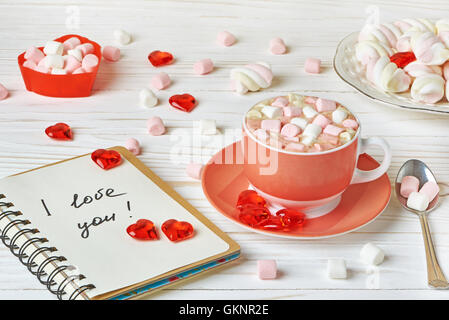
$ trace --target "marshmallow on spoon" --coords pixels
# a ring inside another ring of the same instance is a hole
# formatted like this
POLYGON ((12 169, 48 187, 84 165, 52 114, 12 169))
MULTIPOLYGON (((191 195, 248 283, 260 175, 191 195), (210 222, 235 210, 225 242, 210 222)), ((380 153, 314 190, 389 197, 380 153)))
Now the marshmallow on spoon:
POLYGON ((416 78, 413 83, 411 87, 411 96, 415 101, 427 103, 431 104, 435 103, 439 101, 443 98, 445 91, 445 81, 440 75, 434 74, 426 74, 416 78))
POLYGON ((62 43, 55 41, 48 41, 45 46, 43 50, 43 51, 47 56, 50 55, 62 55, 64 50, 64 47, 62 43))
POLYGON ((411 192, 407 200, 407 207, 419 211, 425 211, 427 208, 430 202, 428 197, 426 194, 417 192, 411 192))
POLYGON ((333 279, 346 279, 347 277, 347 271, 345 261, 346 260, 339 258, 328 259, 327 270, 327 274, 328 278, 333 279))
POLYGON ((143 107, 150 108, 156 106, 158 102, 158 99, 154 93, 149 89, 145 89, 147 88, 143 89, 142 89, 139 94, 139 101, 141 106, 143 107))
POLYGON ((366 243, 363 247, 360 253, 360 256, 363 262, 370 265, 377 265, 381 264, 384 260, 384 253, 380 248, 375 245, 371 243, 366 243))
POLYGON ((414 192, 418 192, 419 186, 419 179, 413 176, 404 176, 401 182, 400 191, 400 193, 403 197, 408 198, 411 193, 414 192))
POLYGON ((420 194, 423 194, 427 196, 429 200, 429 202, 433 201, 434 198, 438 195, 439 191, 439 187, 437 183, 430 181, 428 181, 423 185, 419 191, 420 194))

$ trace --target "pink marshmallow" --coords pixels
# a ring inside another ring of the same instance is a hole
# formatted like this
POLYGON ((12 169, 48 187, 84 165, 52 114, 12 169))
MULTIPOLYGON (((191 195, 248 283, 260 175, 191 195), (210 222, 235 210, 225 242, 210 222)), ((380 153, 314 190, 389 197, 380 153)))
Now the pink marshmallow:
POLYGON ((34 62, 30 60, 26 60, 23 64, 24 67, 34 70, 38 67, 37 66, 34 62))
POLYGON ((9 94, 8 90, 1 84, 0 85, 0 100, 3 100, 7 98, 9 94))
POLYGON ((306 146, 301 143, 292 142, 287 144, 285 149, 288 151, 297 152, 303 152, 306 146))
POLYGON ((87 55, 93 53, 94 51, 94 46, 90 43, 86 43, 79 45, 75 48, 82 51, 83 55, 87 55))
POLYGON ((24 57, 27 60, 29 60, 37 64, 45 57, 45 54, 39 49, 35 47, 31 47, 26 50, 24 57))
POLYGON ((48 68, 44 65, 38 65, 35 70, 36 71, 46 74, 50 73, 51 72, 50 68, 48 68))
POLYGON ((261 126, 261 120, 259 119, 247 119, 247 125, 249 129, 256 130, 260 128, 261 126))
POLYGON ((270 42, 270 52, 273 54, 277 55, 284 54, 287 50, 287 49, 284 42, 281 38, 273 38, 270 42))
POLYGON ((326 144, 330 144, 334 146, 338 144, 339 138, 338 140, 338 136, 335 136, 327 134, 321 134, 318 139, 319 139, 320 143, 326 144))
POLYGON ((284 107, 288 106, 289 102, 289 100, 287 98, 283 97, 277 97, 273 102, 271 105, 272 106, 280 107, 284 107))
POLYGON ((251 69, 260 75, 266 82, 271 84, 273 79, 273 74, 271 70, 265 66, 261 64, 249 64, 244 67, 251 69))
POLYGON ((118 61, 120 58, 120 49, 116 47, 110 46, 105 46, 103 49, 103 56, 107 61, 114 62, 118 61))
POLYGON ((358 124, 357 121, 356 121, 352 119, 347 119, 343 121, 342 124, 345 128, 357 129, 358 128, 358 124))
POLYGON ((430 203, 438 194, 440 189, 437 183, 430 181, 428 181, 423 185, 419 191, 419 193, 424 194, 428 197, 430 203))
POLYGON ((82 43, 81 42, 77 37, 71 37, 63 42, 63 44, 65 51, 71 50, 75 48, 82 43))
POLYGON ((258 140, 265 142, 268 140, 269 136, 269 135, 265 129, 260 129, 260 128, 254 131, 254 135, 256 136, 258 140))
POLYGON ((297 117, 301 115, 302 111, 303 110, 299 107, 291 106, 293 107, 285 107, 283 108, 283 112, 284 116, 289 117, 297 117))
POLYGON ((213 63, 211 59, 202 59, 204 60, 197 61, 194 65, 194 72, 199 75, 202 75, 210 73, 213 69, 214 67, 213 63))
POLYGON ((283 139, 286 141, 290 142, 294 142, 299 143, 299 136, 289 137, 284 136, 283 139))
POLYGON ((323 150, 322 146, 318 143, 315 143, 313 146, 313 151, 315 152, 319 152, 323 150))
POLYGON ((446 81, 449 81, 449 61, 447 61, 443 66, 443 74, 446 81))
POLYGON ((77 60, 74 56, 70 55, 68 55, 65 62, 64 67, 64 68, 67 72, 68 73, 72 73, 76 70, 80 68, 81 68, 81 62, 77 60))
POLYGON ((81 67, 77 69, 72 72, 72 74, 79 74, 86 73, 84 69, 81 67))
POLYGON ((403 197, 408 198, 411 193, 414 192, 418 192, 419 184, 419 179, 413 176, 406 176, 402 178, 400 189, 400 193, 403 197))
POLYGON ((141 153, 140 145, 138 141, 134 138, 129 138, 125 143, 125 147, 132 153, 137 156, 138 155, 141 153))
POLYGON ((218 33, 216 41, 217 41, 217 43, 223 46, 231 46, 235 43, 236 39, 235 39, 234 35, 233 35, 227 31, 223 31, 219 33, 218 33))
POLYGON ((281 129, 281 122, 280 120, 276 120, 266 119, 261 121, 261 125, 262 129, 266 129, 265 130, 274 132, 279 133, 281 129))
POLYGON ((328 134, 334 136, 339 136, 339 134, 345 130, 341 128, 330 124, 324 128, 323 133, 328 134))
POLYGON ((92 72, 99 62, 99 60, 97 56, 93 54, 88 54, 83 58, 82 63, 82 68, 87 72, 92 72))
POLYGON ((201 180, 201 176, 203 168, 203 165, 198 163, 190 163, 186 168, 186 172, 188 176, 194 179, 201 180))
POLYGON ((312 123, 313 123, 322 127, 323 129, 327 127, 326 126, 330 124, 331 122, 328 118, 321 114, 320 114, 316 116, 312 123))
POLYGON ((305 62, 304 68, 307 73, 311 73, 316 74, 320 73, 321 60, 320 59, 312 58, 307 58, 305 62))
POLYGON ((271 279, 275 279, 277 275, 277 268, 276 261, 274 260, 257 260, 258 277, 263 280, 271 279))
POLYGON ((45 59, 42 59, 37 65, 37 67, 46 67, 45 63, 45 59))
POLYGON ((335 101, 321 98, 318 98, 316 102, 316 107, 319 112, 332 111, 336 110, 336 103, 335 101))
POLYGON ((289 124, 284 125, 281 130, 281 135, 285 136, 286 137, 293 137, 297 136, 300 132, 300 128, 293 124, 287 123, 289 124))
POLYGON ((162 90, 167 88, 171 83, 171 80, 168 74, 164 72, 162 72, 152 77, 154 78, 151 79, 151 86, 158 90, 162 90))
POLYGON ((316 102, 318 98, 316 97, 311 96, 307 96, 304 100, 305 103, 308 104, 315 105, 316 102))
POLYGON ((162 119, 156 116, 154 116, 147 121, 147 127, 150 134, 154 136, 158 136, 164 134, 166 130, 163 122, 162 119))

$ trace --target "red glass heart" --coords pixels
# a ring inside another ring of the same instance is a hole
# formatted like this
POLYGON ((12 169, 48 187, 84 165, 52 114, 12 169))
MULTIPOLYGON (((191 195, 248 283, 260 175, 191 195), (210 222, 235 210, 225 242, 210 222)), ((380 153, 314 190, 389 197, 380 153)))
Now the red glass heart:
POLYGON ((153 66, 158 67, 170 64, 173 60, 173 56, 171 53, 167 52, 158 51, 154 51, 149 54, 148 59, 153 66))
POLYGON ((240 209, 239 219, 244 223, 252 227, 254 227, 257 225, 262 221, 269 218, 270 217, 270 213, 268 209, 264 207, 257 206, 250 204, 246 204, 248 205, 243 205, 240 209))
POLYGON ((140 240, 155 240, 159 239, 157 234, 156 229, 152 221, 145 219, 139 219, 136 223, 129 226, 128 227, 126 231, 133 238, 140 240))
POLYGON ((236 206, 239 210, 242 206, 249 204, 252 204, 256 206, 266 206, 266 202, 264 198, 257 194, 257 192, 253 190, 245 190, 240 193, 237 202, 236 206))
POLYGON ((171 219, 166 221, 162 224, 161 229, 168 238, 172 241, 181 241, 189 238, 193 236, 194 232, 194 230, 191 224, 187 222, 183 221, 178 221, 174 219, 171 219))
POLYGON ((105 170, 108 170, 117 166, 121 163, 121 154, 116 151, 112 150, 98 149, 92 153, 91 158, 98 166, 105 170))
POLYGON ((276 216, 280 218, 281 223, 286 227, 296 227, 303 226, 305 222, 306 218, 305 214, 291 209, 282 209, 276 212, 276 216))
POLYGON ((410 63, 416 60, 416 57, 414 53, 412 52, 398 52, 390 57, 390 60, 391 62, 396 64, 398 68, 403 68, 409 64, 410 63))
POLYGON ((196 100, 192 95, 188 94, 183 94, 179 95, 174 95, 169 98, 169 103, 175 108, 185 112, 189 112, 195 108, 196 104, 196 100))
POLYGON ((271 216, 257 224, 257 227, 262 229, 276 231, 283 230, 285 226, 284 225, 282 222, 281 218, 276 216, 271 216))
POLYGON ((45 133, 51 138, 57 140, 72 140, 73 138, 73 134, 71 129, 70 126, 64 123, 58 123, 54 125, 47 128, 46 127, 45 133))

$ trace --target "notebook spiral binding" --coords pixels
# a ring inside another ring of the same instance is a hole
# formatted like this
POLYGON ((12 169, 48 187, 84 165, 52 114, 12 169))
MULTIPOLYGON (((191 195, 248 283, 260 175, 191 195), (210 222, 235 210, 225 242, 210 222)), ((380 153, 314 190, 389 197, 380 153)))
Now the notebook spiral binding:
POLYGON ((58 284, 55 280, 56 276, 74 267, 68 264, 58 264, 68 260, 63 256, 57 255, 57 248, 45 245, 48 241, 45 237, 35 236, 41 232, 35 228, 27 227, 32 223, 28 220, 19 218, 23 215, 21 211, 8 210, 15 205, 7 200, 5 194, 0 194, 0 207, 7 207, 6 211, 0 211, 0 221, 8 217, 9 222, 0 233, 0 239, 6 247, 10 249, 11 253, 18 258, 21 263, 26 266, 29 272, 36 276, 40 283, 46 286, 51 293, 56 295, 59 300, 65 300, 67 293, 65 290, 69 284, 73 285, 74 291, 68 296, 67 300, 74 300, 88 290, 95 288, 94 284, 86 284, 79 286, 75 281, 80 281, 86 278, 84 275, 80 274, 65 275, 65 279, 58 284), (15 226, 21 226, 20 230, 10 237, 6 234, 15 226), (45 271, 45 267, 52 263, 55 264, 55 269, 49 274, 45 271), (24 236, 28 239, 19 247, 16 243, 19 238, 24 236), (28 247, 35 245, 36 249, 29 255, 25 253, 28 247), (39 264, 35 263, 36 258, 41 255, 46 258, 39 264))

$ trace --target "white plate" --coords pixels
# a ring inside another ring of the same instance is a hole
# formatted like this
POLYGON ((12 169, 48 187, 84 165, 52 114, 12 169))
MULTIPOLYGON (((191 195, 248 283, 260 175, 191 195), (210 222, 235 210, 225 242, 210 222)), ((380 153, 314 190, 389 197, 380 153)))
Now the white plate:
POLYGON ((416 111, 443 114, 449 114, 449 103, 445 101, 434 104, 426 104, 417 102, 411 99, 410 92, 400 93, 388 93, 380 91, 372 83, 367 80, 364 68, 357 60, 355 54, 355 44, 357 43, 358 31, 345 37, 338 45, 334 58, 334 69, 341 79, 366 96, 374 100, 393 107, 416 111))

